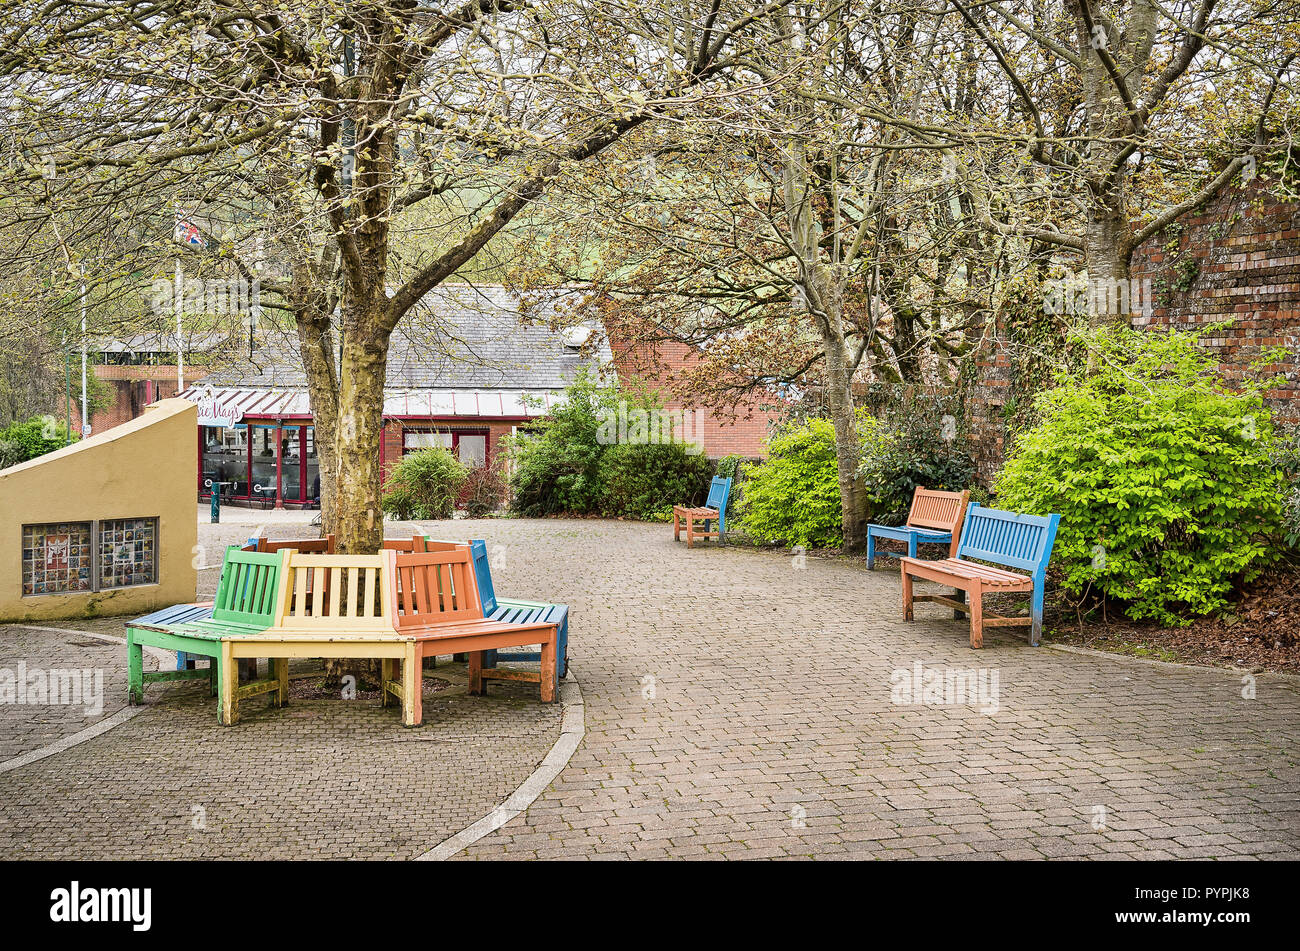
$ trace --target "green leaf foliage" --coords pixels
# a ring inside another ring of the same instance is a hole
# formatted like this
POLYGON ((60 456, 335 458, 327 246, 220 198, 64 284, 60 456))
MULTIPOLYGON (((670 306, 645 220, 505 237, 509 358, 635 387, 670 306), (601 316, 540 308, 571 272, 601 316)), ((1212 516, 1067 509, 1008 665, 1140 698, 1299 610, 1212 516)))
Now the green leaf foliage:
POLYGON ((739 508, 747 534, 761 540, 774 540, 807 547, 833 547, 842 544, 842 521, 834 425, 828 418, 809 418, 802 422, 781 429, 768 440, 768 460, 745 466, 745 493, 739 508))
POLYGON ((1060 513, 1061 521, 1052 559, 1066 589, 1078 595, 1092 589, 1122 602, 1129 617, 1176 625, 1223 607, 1235 581, 1253 578, 1272 555, 1270 542, 1281 526, 1281 476, 1269 460, 1275 433, 1258 391, 1232 392, 1219 380, 1213 360, 1198 347, 1194 335, 1114 329, 1092 333, 1084 341, 1092 352, 1092 372, 1063 372, 1054 388, 1038 397, 1039 424, 1019 435, 996 485, 998 507, 1034 514, 1060 513))
POLYGON ((405 455, 391 473, 382 502, 383 510, 401 520, 447 519, 452 516, 456 501, 469 476, 469 470, 445 448, 434 447, 405 455))

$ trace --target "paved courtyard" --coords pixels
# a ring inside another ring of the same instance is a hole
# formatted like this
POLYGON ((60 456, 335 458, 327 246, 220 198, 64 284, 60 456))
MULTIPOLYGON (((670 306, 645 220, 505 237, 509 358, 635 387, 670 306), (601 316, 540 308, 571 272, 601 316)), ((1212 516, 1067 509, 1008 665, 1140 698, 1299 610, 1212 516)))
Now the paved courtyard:
MULTIPOLYGON (((455 858, 1072 857, 1294 857, 1300 850, 1300 690, 1294 679, 1258 674, 1252 700, 1241 675, 1040 647, 994 629, 979 652, 968 649, 965 626, 937 605, 918 605, 916 623, 900 622, 897 573, 842 561, 674 544, 670 527, 607 521, 492 520, 425 524, 436 537, 487 538, 498 594, 571 604, 571 665, 585 704, 585 736, 566 766, 524 813, 465 848, 455 858), (988 688, 979 703, 900 703, 913 677, 962 670, 988 688)), ((489 813, 532 773, 560 736, 561 710, 538 703, 534 686, 495 687, 488 699, 465 696, 462 664, 430 670, 428 686, 425 726, 408 731, 373 701, 305 700, 273 712, 254 700, 240 725, 220 729, 202 684, 151 687, 142 711, 89 741, 0 774, 0 857, 414 857, 489 813)), ((103 666, 106 718, 122 708, 121 648, 72 634, 0 627, 0 666, 103 666)), ((0 707, 0 763, 97 721, 59 709, 0 707)), ((249 531, 246 523, 201 527, 210 562, 249 531)), ((121 620, 50 624, 121 637, 121 620)), ((277 520, 266 525, 272 537, 301 535, 303 526, 277 520)))

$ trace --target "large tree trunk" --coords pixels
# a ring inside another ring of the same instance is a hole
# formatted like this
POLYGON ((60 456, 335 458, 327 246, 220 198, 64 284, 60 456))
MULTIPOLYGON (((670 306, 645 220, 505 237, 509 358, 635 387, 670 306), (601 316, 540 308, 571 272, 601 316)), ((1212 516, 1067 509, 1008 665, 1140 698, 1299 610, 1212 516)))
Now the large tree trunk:
POLYGON ((852 373, 845 349, 841 311, 838 305, 838 295, 830 291, 827 281, 821 280, 820 296, 825 304, 830 304, 823 329, 823 346, 826 364, 825 392, 836 436, 837 471, 840 489, 843 548, 847 553, 865 548, 868 511, 866 496, 859 473, 861 451, 851 384, 852 373))
POLYGON ((1126 320, 1134 305, 1130 297, 1130 227, 1124 201, 1124 179, 1121 173, 1113 186, 1104 190, 1101 185, 1092 189, 1085 228, 1085 252, 1089 286, 1088 291, 1089 322, 1095 326, 1126 320))
POLYGON ((314 440, 320 483, 320 505, 323 531, 331 531, 335 521, 335 495, 337 480, 337 459, 336 448, 338 409, 338 381, 333 340, 328 316, 313 311, 298 313, 297 320, 300 353, 303 361, 313 418, 314 440))
POLYGON ((341 356, 335 448, 337 470, 332 517, 325 529, 336 533, 338 550, 345 553, 375 553, 383 547, 383 518, 379 503, 382 485, 381 456, 384 390, 387 350, 387 334, 373 332, 346 335, 341 356))

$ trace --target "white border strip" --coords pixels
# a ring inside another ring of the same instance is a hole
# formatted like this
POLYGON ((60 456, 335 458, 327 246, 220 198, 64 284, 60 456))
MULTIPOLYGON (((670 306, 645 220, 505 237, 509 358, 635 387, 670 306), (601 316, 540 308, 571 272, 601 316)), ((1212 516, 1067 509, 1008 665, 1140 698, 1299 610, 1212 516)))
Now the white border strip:
POLYGON ((497 830, 522 813, 548 788, 566 766, 585 735, 585 711, 580 686, 572 673, 561 682, 560 695, 563 711, 560 736, 539 766, 507 799, 485 816, 466 828, 444 840, 430 850, 415 857, 415 861, 440 861, 448 859, 470 845, 497 830))
MULTIPOLYGON (((146 707, 128 705, 114 714, 78 732, 65 737, 47 746, 41 747, 0 763, 0 775, 66 750, 103 734, 144 711, 146 707)), ((125 645, 126 639, 91 631, 47 627, 16 623, 10 626, 45 632, 90 637, 94 639, 125 645)), ((153 647, 142 647, 144 651, 148 652, 162 663, 170 659, 169 653, 153 647)))

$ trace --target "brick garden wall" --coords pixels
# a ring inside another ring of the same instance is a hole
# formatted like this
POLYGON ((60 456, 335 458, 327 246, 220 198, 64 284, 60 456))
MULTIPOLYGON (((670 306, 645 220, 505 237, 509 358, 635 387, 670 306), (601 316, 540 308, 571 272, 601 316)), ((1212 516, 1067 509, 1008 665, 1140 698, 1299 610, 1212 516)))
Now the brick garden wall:
MULTIPOLYGON (((1278 201, 1257 184, 1244 189, 1231 188, 1198 214, 1187 218, 1141 246, 1133 255, 1131 273, 1136 280, 1150 279, 1154 304, 1149 318, 1134 318, 1134 326, 1191 330, 1226 321, 1231 323, 1222 332, 1201 341, 1218 359, 1220 373, 1226 380, 1240 383, 1260 371, 1251 368, 1265 347, 1286 347, 1284 362, 1267 367, 1268 373, 1282 373, 1287 383, 1273 391, 1266 401, 1279 421, 1300 423, 1300 204, 1278 201)), ((975 378, 968 386, 966 406, 973 453, 985 482, 995 476, 1007 448, 1004 412, 1017 390, 1012 368, 1013 344, 1003 327, 992 328, 979 353, 975 378)))

